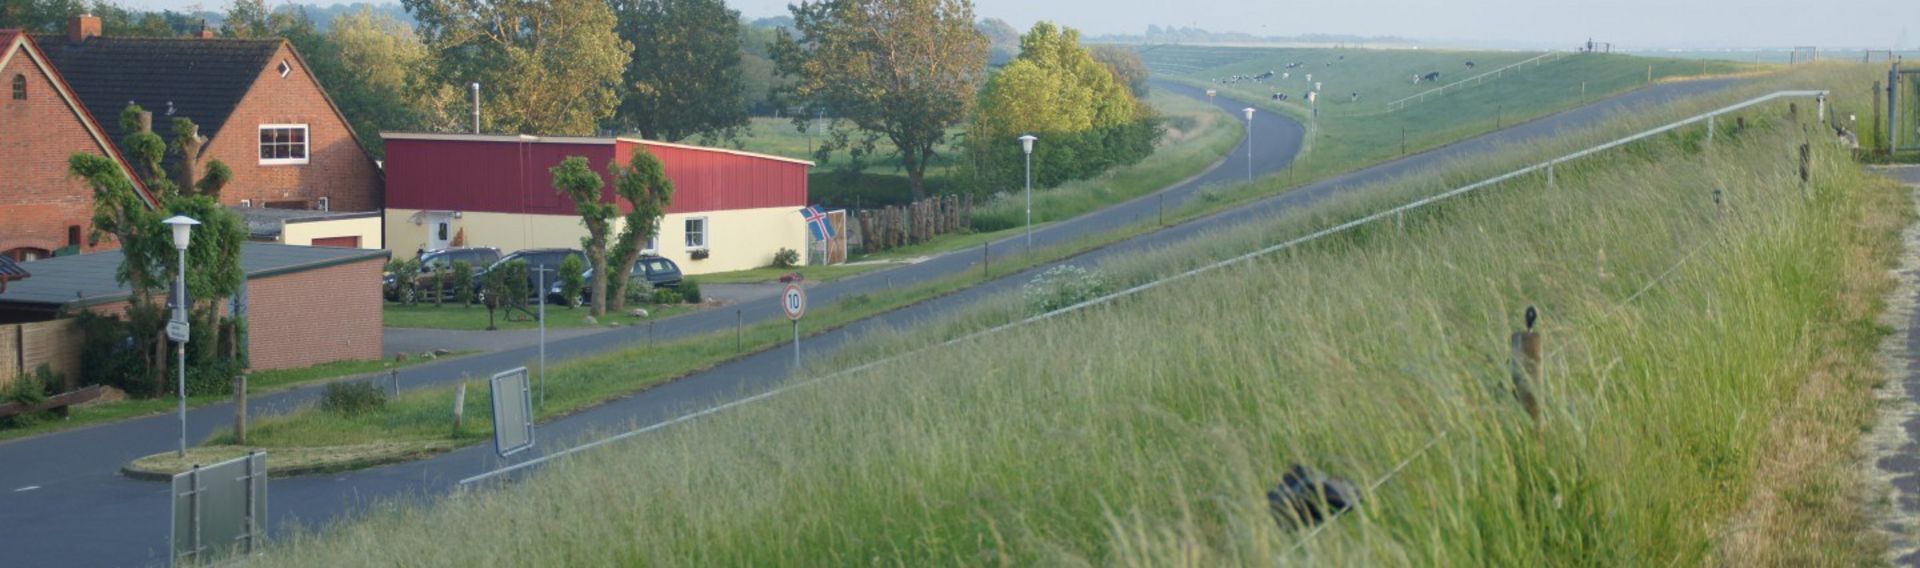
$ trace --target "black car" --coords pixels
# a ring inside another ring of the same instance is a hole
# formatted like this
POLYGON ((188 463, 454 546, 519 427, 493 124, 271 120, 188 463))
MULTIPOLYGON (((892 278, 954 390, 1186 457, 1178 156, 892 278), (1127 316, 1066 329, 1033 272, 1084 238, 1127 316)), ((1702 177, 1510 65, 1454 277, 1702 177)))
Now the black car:
MULTIPOLYGON (((643 280, 655 287, 674 288, 682 282, 682 273, 676 263, 663 257, 649 255, 638 258, 629 274, 629 278, 633 281, 643 280)), ((592 301, 591 281, 594 273, 593 268, 587 268, 583 273, 583 280, 587 285, 583 286, 576 304, 564 297, 562 282, 550 282, 547 298, 548 303, 561 304, 584 305, 592 301)))
POLYGON ((527 287, 530 299, 538 297, 539 288, 538 284, 542 276, 540 272, 545 271, 545 280, 551 282, 557 280, 560 266, 570 256, 579 259, 583 266, 588 263, 582 251, 575 249, 553 248, 551 249, 525 249, 511 253, 486 268, 476 273, 471 284, 475 288, 477 298, 484 298, 484 283, 488 274, 494 270, 498 270, 515 261, 525 262, 527 266, 527 287))
MULTIPOLYGON (((458 247, 422 252, 419 257, 420 270, 416 279, 415 290, 423 290, 432 283, 438 281, 437 277, 440 271, 451 270, 455 262, 466 262, 476 270, 484 269, 498 261, 501 257, 499 250, 491 247, 458 247)), ((400 301, 402 292, 398 285, 397 276, 387 272, 384 276, 384 288, 386 299, 390 301, 400 301)), ((445 294, 453 293, 451 286, 457 285, 448 280, 448 286, 440 291, 445 294)))

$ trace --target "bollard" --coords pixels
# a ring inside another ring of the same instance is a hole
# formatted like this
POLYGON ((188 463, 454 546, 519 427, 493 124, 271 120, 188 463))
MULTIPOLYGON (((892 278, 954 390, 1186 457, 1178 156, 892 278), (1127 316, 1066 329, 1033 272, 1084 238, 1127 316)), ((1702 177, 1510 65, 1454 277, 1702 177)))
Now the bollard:
POLYGON ((235 414, 234 437, 236 445, 246 445, 247 419, 247 374, 236 375, 234 389, 236 399, 235 406, 235 414))
POLYGON ((983 253, 983 278, 991 278, 990 265, 991 261, 989 247, 991 243, 983 243, 982 247, 983 253))
POLYGON ((736 309, 736 353, 743 351, 742 330, 742 309, 736 309))
POLYGON ((400 393, 400 384, 398 378, 398 369, 392 369, 389 373, 390 383, 393 397, 397 398, 400 393))

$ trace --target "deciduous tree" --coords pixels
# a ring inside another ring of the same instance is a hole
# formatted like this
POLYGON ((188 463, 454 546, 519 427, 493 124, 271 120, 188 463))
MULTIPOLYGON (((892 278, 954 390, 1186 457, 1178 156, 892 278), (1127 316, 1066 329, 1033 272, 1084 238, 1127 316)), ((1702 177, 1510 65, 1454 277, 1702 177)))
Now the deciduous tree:
POLYGON ((404 0, 405 7, 418 21, 417 30, 440 58, 439 77, 443 83, 461 85, 476 81, 482 84, 483 121, 491 130, 528 134, 592 134, 602 121, 612 116, 619 101, 618 88, 633 47, 615 33, 616 18, 607 3, 600 0, 404 0))
POLYGON ((603 199, 604 180, 590 167, 586 158, 575 156, 566 158, 561 164, 552 168, 553 185, 561 195, 572 199, 588 233, 582 240, 582 248, 594 272, 591 288, 593 299, 590 314, 597 317, 606 313, 608 271, 607 252, 610 222, 618 211, 618 206, 603 199))
POLYGON ((742 88, 740 13, 730 9, 720 0, 615 0, 614 5, 619 22, 619 35, 633 47, 625 72, 620 105, 614 121, 617 126, 654 140, 679 141, 696 134, 716 134, 746 126, 747 117, 742 88))
MULTIPOLYGON (((642 244, 658 235, 661 220, 670 204, 674 188, 673 182, 665 174, 663 164, 644 147, 637 147, 628 166, 619 170, 615 184, 616 193, 630 204, 630 210, 624 218, 624 225, 612 248, 611 265, 629 271, 637 259, 642 244)), ((624 310, 625 292, 629 279, 623 271, 621 277, 610 282, 608 290, 614 310, 624 310)))
MULTIPOLYGON (((790 6, 797 38, 783 33, 774 49, 775 59, 783 75, 795 81, 786 91, 813 109, 826 109, 837 125, 843 119, 859 129, 887 139, 897 150, 914 199, 924 197, 924 173, 937 145, 945 139, 948 129, 970 116, 976 93, 986 74, 987 39, 974 27, 973 5, 970 0, 819 0, 790 6)), ((846 140, 847 136, 829 136, 827 145, 846 140)))

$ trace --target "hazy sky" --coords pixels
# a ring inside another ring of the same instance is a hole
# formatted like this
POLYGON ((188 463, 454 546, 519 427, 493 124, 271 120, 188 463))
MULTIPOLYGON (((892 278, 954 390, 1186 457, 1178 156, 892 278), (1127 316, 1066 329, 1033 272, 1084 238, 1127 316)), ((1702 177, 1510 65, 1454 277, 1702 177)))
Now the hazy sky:
MULTIPOLYGON (((975 0, 979 15, 1005 19, 1022 29, 1043 18, 1095 33, 1140 33, 1148 24, 1191 26, 1217 31, 1238 31, 1264 35, 1330 34, 1391 35, 1430 40, 1460 40, 1485 43, 1530 43, 1569 47, 1590 37, 1631 49, 1661 47, 1771 47, 1805 45, 1912 49, 1920 45, 1920 0, 1855 0, 1837 4, 1816 0, 1428 0, 1313 0, 1292 2, 1268 0, 975 0)), ((753 17, 784 14, 789 0, 730 0, 728 4, 753 17)), ((152 8, 224 8, 226 0, 121 0, 128 5, 152 8)), ((310 0, 304 3, 331 4, 332 0, 310 0)))

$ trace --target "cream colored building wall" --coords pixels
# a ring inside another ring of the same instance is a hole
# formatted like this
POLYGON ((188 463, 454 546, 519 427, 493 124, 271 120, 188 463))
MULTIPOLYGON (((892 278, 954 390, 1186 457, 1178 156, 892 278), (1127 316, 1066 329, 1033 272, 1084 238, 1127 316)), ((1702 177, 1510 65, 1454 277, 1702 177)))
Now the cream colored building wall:
MULTIPOLYGON (((653 252, 674 261, 685 274, 693 275, 743 270, 771 265, 774 253, 783 248, 805 253, 807 231, 804 220, 794 207, 715 211, 665 215, 658 241, 661 250, 653 252), (709 258, 692 260, 692 250, 686 246, 686 221, 692 218, 707 218, 709 258)), ((456 235, 465 232, 464 246, 496 247, 504 254, 528 248, 579 248, 586 231, 576 216, 466 212, 452 221, 450 231, 456 235)), ((388 209, 386 215, 387 234, 396 259, 411 258, 417 250, 426 246, 428 234, 424 214, 414 223, 418 209, 388 209)), ((624 226, 617 218, 612 229, 616 234, 624 226)))
POLYGON ((370 216, 354 218, 284 223, 282 228, 281 243, 289 245, 311 246, 313 239, 355 236, 360 237, 360 249, 375 250, 385 248, 382 239, 383 220, 379 217, 370 216))

